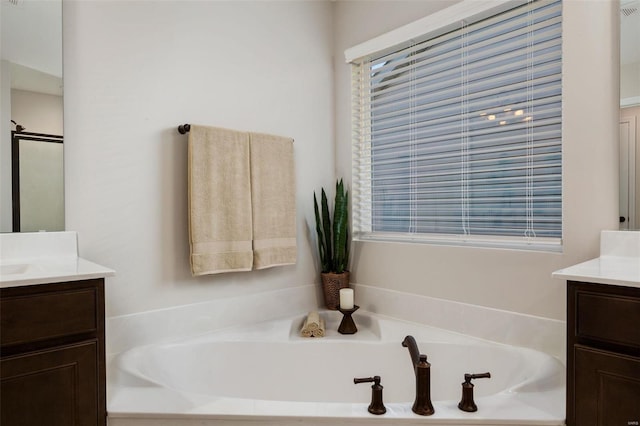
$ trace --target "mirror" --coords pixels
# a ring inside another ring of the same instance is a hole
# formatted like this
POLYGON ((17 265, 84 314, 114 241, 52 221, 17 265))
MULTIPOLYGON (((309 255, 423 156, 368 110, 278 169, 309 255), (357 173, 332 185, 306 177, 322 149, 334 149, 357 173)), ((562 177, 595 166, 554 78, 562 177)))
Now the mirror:
POLYGON ((620 158, 620 192, 619 196, 620 204, 620 230, 631 230, 640 229, 640 65, 640 0, 620 0, 620 7, 620 158))
POLYGON ((1 5, 1 57, 0 106, 0 232, 25 231, 64 231, 63 166, 62 160, 63 110, 62 57, 62 0, 2 0, 1 5))

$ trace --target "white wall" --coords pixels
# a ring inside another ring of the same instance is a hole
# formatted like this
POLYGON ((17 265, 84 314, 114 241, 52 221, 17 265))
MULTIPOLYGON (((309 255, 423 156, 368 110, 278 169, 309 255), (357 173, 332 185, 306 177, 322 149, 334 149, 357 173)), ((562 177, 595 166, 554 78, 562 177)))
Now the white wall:
POLYGON ((308 221, 313 220, 312 191, 333 185, 333 145, 332 37, 331 4, 327 2, 107 1, 68 1, 64 4, 65 140, 67 229, 78 231, 80 255, 115 269, 118 275, 107 280, 107 316, 117 315, 313 283, 318 280, 314 248, 310 242, 308 221), (187 227, 187 137, 177 133, 178 124, 194 123, 277 134, 295 138, 298 220, 298 265, 264 270, 193 278, 190 273, 187 227))
MULTIPOLYGON (((610 52, 618 52, 617 2, 605 0, 592 1, 564 0, 563 49, 564 61, 563 100, 564 252, 560 254, 507 250, 468 248, 372 242, 355 243, 352 252, 352 282, 557 319, 565 318, 565 283, 551 278, 551 271, 598 256, 600 229, 617 229, 617 208, 618 68, 618 57, 610 52)), ((431 9, 447 5, 430 1, 404 2, 395 1, 365 2, 335 2, 336 100, 336 137, 337 175, 350 177, 351 137, 349 106, 349 68, 339 55, 347 48, 401 25, 421 18, 431 9)))

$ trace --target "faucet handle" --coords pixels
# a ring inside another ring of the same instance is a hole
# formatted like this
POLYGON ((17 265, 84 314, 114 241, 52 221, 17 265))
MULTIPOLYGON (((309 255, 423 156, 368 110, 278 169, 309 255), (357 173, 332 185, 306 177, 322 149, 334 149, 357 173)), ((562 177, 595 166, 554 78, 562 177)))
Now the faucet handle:
POLYGON ((463 376, 465 381, 462 384, 462 398, 458 406, 460 410, 468 412, 473 412, 477 411, 477 407, 474 401, 473 394, 473 388, 474 386, 471 382, 472 379, 486 378, 490 378, 491 376, 489 372, 485 373, 473 374, 467 373, 463 376))
POLYGON ((369 412, 376 415, 380 415, 385 413, 386 409, 384 405, 382 396, 383 386, 380 385, 381 380, 381 376, 372 376, 374 377, 362 378, 353 378, 354 384, 364 383, 368 383, 373 382, 372 389, 372 397, 371 402, 368 408, 369 412))
POLYGON ((362 378, 353 378, 354 384, 366 383, 369 383, 374 382, 374 386, 380 384, 381 378, 380 376, 372 376, 374 377, 362 378))
POLYGON ((464 375, 465 383, 471 384, 471 380, 474 379, 485 378, 489 378, 491 377, 490 372, 485 373, 471 374, 467 373, 464 375))

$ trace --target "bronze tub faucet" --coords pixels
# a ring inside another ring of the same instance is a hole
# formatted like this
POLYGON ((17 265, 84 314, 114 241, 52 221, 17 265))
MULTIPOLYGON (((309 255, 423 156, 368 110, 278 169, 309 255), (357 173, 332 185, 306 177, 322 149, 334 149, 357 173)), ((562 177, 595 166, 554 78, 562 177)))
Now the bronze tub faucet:
POLYGON ((430 369, 431 365, 427 361, 427 356, 420 353, 414 337, 409 335, 402 341, 402 346, 408 348, 414 370, 416 381, 416 394, 414 403, 412 407, 412 411, 417 414, 426 416, 434 414, 434 409, 431 401, 430 388, 430 369))

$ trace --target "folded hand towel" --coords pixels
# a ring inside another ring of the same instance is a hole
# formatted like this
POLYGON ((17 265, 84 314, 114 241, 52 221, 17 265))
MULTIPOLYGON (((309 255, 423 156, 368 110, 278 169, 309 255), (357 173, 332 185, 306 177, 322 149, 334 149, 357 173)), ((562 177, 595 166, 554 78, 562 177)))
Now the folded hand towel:
POLYGON ((188 172, 189 186, 189 226, 191 257, 191 267, 193 276, 234 271, 248 271, 252 269, 253 260, 252 243, 252 230, 249 137, 248 133, 224 129, 192 125, 189 135, 188 172))
POLYGON ((262 269, 280 265, 295 264, 297 255, 296 234, 295 175, 293 149, 293 139, 284 137, 255 133, 250 133, 250 154, 251 200, 253 211, 253 239, 254 269, 262 269))
POLYGON ((313 337, 324 337, 325 335, 325 322, 323 318, 320 318, 320 324, 318 329, 313 331, 313 337))
POLYGON ((306 337, 323 337, 325 334, 325 324, 324 319, 320 317, 317 311, 311 311, 308 315, 303 324, 301 331, 301 336, 306 337))
POLYGON ((317 311, 313 311, 308 314, 307 319, 305 324, 305 328, 313 331, 314 330, 318 329, 320 324, 320 319, 319 315, 317 311))

